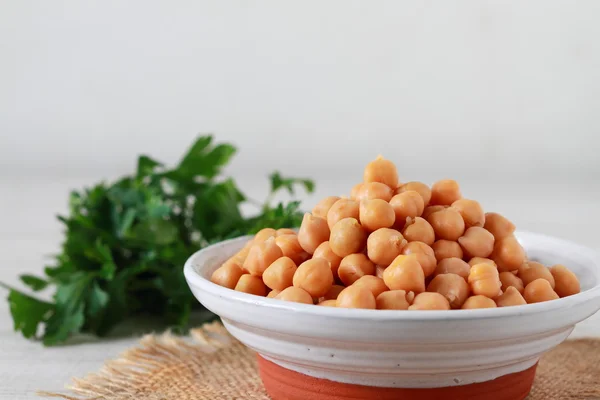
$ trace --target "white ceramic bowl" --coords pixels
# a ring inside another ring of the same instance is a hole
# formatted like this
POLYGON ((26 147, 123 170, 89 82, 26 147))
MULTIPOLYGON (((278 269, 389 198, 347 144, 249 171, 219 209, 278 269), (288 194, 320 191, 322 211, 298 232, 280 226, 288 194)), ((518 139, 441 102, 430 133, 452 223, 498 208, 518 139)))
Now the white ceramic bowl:
POLYGON ((538 234, 518 232, 517 236, 530 258, 546 264, 565 264, 576 273, 581 282, 582 292, 576 295, 548 302, 506 308, 442 311, 403 311, 344 309, 300 304, 255 296, 220 287, 209 280, 213 271, 242 247, 248 238, 240 238, 213 245, 194 254, 185 264, 184 271, 188 283, 196 298, 208 309, 220 316, 225 326, 232 335, 270 361, 281 367, 312 377, 340 383, 386 388, 444 388, 490 381, 505 375, 527 370, 534 366, 542 354, 565 340, 576 324, 594 314, 600 307, 600 266, 594 251, 567 241, 538 234))

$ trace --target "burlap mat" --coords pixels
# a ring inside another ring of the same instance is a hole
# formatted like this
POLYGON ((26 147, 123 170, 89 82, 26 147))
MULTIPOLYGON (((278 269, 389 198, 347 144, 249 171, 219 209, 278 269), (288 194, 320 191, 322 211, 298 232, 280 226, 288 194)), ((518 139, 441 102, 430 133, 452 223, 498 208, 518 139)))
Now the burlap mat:
MULTIPOLYGON (((67 387, 69 394, 39 392, 41 396, 56 397, 71 400, 233 400, 239 399, 270 400, 263 388, 257 371, 255 354, 229 335, 220 323, 214 322, 192 331, 191 338, 185 339, 166 334, 158 336, 150 335, 142 338, 140 346, 126 351, 119 359, 108 362, 100 372, 92 374, 82 379, 75 379, 72 385, 67 387)), ((540 361, 536 378, 529 400, 583 400, 600 399, 600 340, 583 339, 565 342, 544 356, 540 361)))

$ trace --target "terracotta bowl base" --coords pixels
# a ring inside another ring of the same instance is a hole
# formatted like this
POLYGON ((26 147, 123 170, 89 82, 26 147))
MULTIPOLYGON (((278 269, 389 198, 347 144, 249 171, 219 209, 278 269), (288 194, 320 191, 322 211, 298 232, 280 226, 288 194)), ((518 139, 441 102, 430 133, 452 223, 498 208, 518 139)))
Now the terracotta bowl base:
POLYGON ((282 367, 258 356, 258 363, 261 378, 268 393, 273 400, 374 400, 438 400, 522 400, 529 394, 534 378, 537 364, 523 371, 503 376, 490 381, 460 386, 437 388, 382 388, 342 383, 311 377, 282 367))

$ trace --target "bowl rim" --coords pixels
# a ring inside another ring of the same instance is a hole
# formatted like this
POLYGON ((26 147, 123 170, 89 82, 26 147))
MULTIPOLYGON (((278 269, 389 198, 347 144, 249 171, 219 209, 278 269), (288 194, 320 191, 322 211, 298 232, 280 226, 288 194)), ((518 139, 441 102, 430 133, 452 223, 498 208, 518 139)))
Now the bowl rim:
POLYGON ((363 319, 374 321, 426 321, 471 320, 524 316, 574 307, 600 296, 600 265, 598 261, 598 255, 594 250, 567 240, 543 234, 524 231, 514 232, 518 238, 525 237, 542 241, 548 244, 555 243, 567 248, 569 252, 575 252, 594 261, 594 274, 597 278, 596 285, 577 294, 551 301, 517 306, 482 309, 452 310, 379 310, 326 307, 283 301, 271 298, 257 296, 237 291, 217 285, 201 275, 193 266, 197 258, 206 256, 217 249, 239 241, 247 240, 252 236, 245 236, 227 240, 210 245, 194 253, 186 260, 183 271, 189 286, 193 286, 209 294, 248 306, 257 306, 276 311, 286 311, 307 316, 337 318, 352 320, 363 319))

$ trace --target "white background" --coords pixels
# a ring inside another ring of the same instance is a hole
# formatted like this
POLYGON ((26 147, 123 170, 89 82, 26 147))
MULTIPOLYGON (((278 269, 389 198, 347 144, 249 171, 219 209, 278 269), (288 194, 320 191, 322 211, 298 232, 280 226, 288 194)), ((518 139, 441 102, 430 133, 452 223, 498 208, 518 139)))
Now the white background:
MULTIPOLYGON (((0 279, 15 285, 17 273, 41 271, 46 255, 56 252, 61 230, 52 215, 65 210, 67 190, 132 171, 136 155, 143 152, 173 164, 198 133, 215 132, 218 140, 234 142, 241 150, 228 170, 253 198, 265 196, 267 174, 277 168, 285 174, 315 177, 319 191, 305 203, 308 208, 321 196, 346 192, 361 176, 363 164, 380 153, 396 161, 402 180, 433 180, 448 177, 459 179, 467 196, 480 199, 487 209, 505 213, 521 228, 560 236, 599 249, 600 141, 600 1, 252 1, 0 1, 0 279)), ((69 377, 91 371, 135 341, 92 344, 46 351, 13 335, 5 303, 0 301, 0 399, 30 399, 33 389, 60 389, 69 377)), ((579 335, 600 335, 599 316, 578 328, 579 335)))
POLYGON ((354 168, 380 152, 399 161, 405 175, 427 172, 454 175, 564 178, 598 173, 600 82, 600 2, 594 1, 271 1, 2 1, 0 9, 0 165, 3 173, 17 165, 22 171, 75 174, 120 173, 131 168, 133 155, 144 151, 173 161, 198 132, 214 132, 223 140, 234 140, 243 150, 233 169, 262 175, 275 165, 297 173, 340 172, 354 168))

